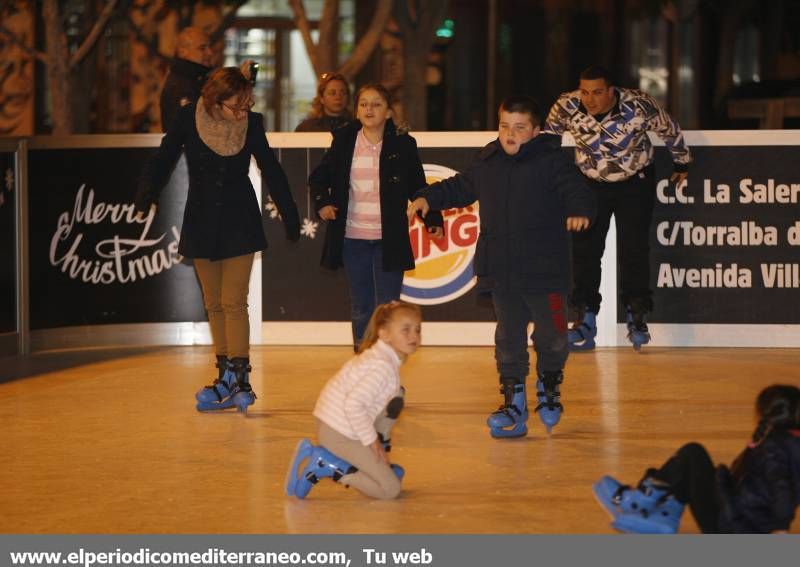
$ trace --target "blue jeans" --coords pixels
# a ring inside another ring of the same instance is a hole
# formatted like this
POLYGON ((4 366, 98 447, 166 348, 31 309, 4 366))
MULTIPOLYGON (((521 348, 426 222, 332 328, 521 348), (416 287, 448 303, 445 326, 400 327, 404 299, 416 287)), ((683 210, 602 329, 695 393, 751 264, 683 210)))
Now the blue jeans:
POLYGON ((343 261, 350 289, 351 303, 351 315, 354 346, 357 350, 368 324, 370 318, 377 305, 399 299, 404 275, 404 271, 384 271, 382 267, 382 244, 380 240, 366 240, 345 238, 343 248, 343 261))

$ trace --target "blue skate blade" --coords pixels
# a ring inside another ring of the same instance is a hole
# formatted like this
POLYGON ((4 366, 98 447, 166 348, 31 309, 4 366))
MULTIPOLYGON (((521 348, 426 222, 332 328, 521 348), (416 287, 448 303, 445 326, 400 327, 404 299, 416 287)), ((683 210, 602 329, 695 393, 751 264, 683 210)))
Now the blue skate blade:
POLYGON ((520 423, 510 429, 490 428, 490 433, 493 438, 513 438, 526 436, 528 431, 527 425, 524 423, 520 423))
POLYGON ((585 351, 594 350, 596 346, 594 338, 590 339, 587 339, 581 342, 569 343, 568 348, 570 352, 578 352, 585 351))
POLYGON ((649 518, 645 518, 638 514, 622 514, 611 524, 613 528, 625 533, 638 534, 663 535, 676 534, 677 528, 673 530, 672 526, 665 525, 664 523, 656 522, 649 518))
POLYGON ((295 496, 295 489, 298 478, 297 474, 301 463, 310 456, 314 446, 306 439, 302 439, 297 445, 289 468, 287 471, 285 486, 287 496, 295 496))
POLYGON ((232 398, 227 398, 220 402, 198 402, 196 405, 196 409, 201 412, 214 411, 218 411, 231 408, 235 406, 235 404, 232 398))
POLYGON ((254 392, 250 391, 237 391, 231 398, 238 411, 242 413, 246 416, 248 406, 253 405, 257 397, 254 392))
POLYGON ((640 351, 642 346, 649 344, 651 340, 649 333, 641 333, 637 331, 629 331, 627 338, 632 345, 635 351, 640 351))
POLYGON ((517 424, 527 422, 529 415, 527 411, 524 411, 516 420, 509 415, 504 413, 493 413, 488 417, 486 422, 488 427, 495 429, 511 427, 517 424))
POLYGON ((540 420, 550 434, 552 428, 560 422, 561 412, 560 410, 550 410, 543 408, 537 412, 539 416, 540 420))
MULTIPOLYGON (((195 393, 195 399, 199 402, 215 402, 219 403, 219 399, 213 389, 214 388, 205 387, 204 388, 195 393)), ((221 396, 223 399, 228 396, 221 396)))
POLYGON ((620 514, 617 507, 613 503, 611 499, 613 497, 608 492, 603 482, 608 477, 604 477, 592 485, 592 491, 596 500, 606 512, 612 521, 616 520, 620 514))

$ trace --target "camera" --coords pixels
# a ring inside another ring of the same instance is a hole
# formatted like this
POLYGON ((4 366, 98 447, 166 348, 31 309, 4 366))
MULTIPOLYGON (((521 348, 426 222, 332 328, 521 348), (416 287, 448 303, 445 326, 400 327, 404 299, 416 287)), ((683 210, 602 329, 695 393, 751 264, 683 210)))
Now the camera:
POLYGON ((251 84, 255 85, 256 81, 256 79, 259 67, 259 64, 255 62, 251 62, 249 66, 249 79, 251 83, 251 84))

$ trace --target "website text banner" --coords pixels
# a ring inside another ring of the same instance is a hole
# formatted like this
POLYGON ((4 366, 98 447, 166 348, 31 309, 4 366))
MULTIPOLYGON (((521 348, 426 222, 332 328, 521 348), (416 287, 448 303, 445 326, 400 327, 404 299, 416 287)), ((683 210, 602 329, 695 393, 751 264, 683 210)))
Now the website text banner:
POLYGON ((136 219, 133 203, 139 178, 146 159, 155 150, 147 148, 32 149, 29 154, 29 186, 31 330, 82 325, 159 322, 205 321, 201 292, 193 268, 176 252, 188 185, 185 161, 182 157, 160 199, 157 215, 150 214, 142 221, 136 219))
MULTIPOLYGON (((800 155, 800 148, 793 146, 694 146, 692 150, 694 158, 686 186, 677 188, 668 181, 673 167, 664 147, 657 149, 657 177, 656 202, 651 232, 651 271, 655 308, 650 320, 656 323, 691 324, 800 324, 800 303, 796 300, 800 287, 800 177, 796 165, 800 155)), ((624 306, 619 306, 618 321, 624 321, 624 306)))
POLYGON ((11 152, 0 152, 0 173, 2 177, 0 184, 0 334, 16 331, 16 313, 17 309, 16 300, 16 196, 18 191, 16 187, 15 154, 11 152))
POLYGON ((768 556, 771 564, 791 565, 796 563, 800 545, 796 536, 626 536, 525 536, 491 535, 317 535, 207 536, 9 536, 0 536, 0 567, 52 567, 66 565, 86 567, 116 566, 291 567, 309 566, 322 567, 398 567, 419 566, 442 567, 494 567, 500 565, 612 566, 616 567, 641 566, 645 557, 648 567, 673 567, 677 565, 724 565, 728 567, 752 567, 768 556))

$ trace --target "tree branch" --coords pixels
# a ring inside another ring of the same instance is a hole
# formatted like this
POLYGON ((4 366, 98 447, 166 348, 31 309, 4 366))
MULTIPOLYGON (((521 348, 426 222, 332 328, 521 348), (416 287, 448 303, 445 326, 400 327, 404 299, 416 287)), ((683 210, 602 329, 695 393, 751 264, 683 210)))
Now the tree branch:
POLYGON ((171 56, 163 54, 158 50, 156 39, 145 36, 141 29, 133 19, 129 13, 126 17, 130 29, 133 33, 136 40, 147 48, 149 54, 160 61, 167 63, 171 62, 173 58, 171 56))
POLYGON ((222 19, 219 26, 210 34, 210 43, 213 44, 220 40, 227 28, 231 26, 237 16, 238 9, 249 0, 237 0, 236 4, 231 9, 222 19))
POLYGON ((97 39, 103 31, 114 10, 117 0, 109 0, 92 29, 76 52, 72 56, 69 61, 68 65, 70 69, 74 68, 92 49, 97 39))
POLYGON ((287 0, 294 14, 294 21, 296 26, 301 33, 307 51, 313 68, 316 75, 319 75, 323 71, 319 69, 319 64, 315 45, 311 36, 311 32, 308 20, 302 0, 287 0))
POLYGON ((351 81, 366 63, 377 45, 389 19, 392 13, 393 4, 393 0, 378 0, 372 20, 368 28, 359 40, 347 61, 343 64, 338 71, 351 81))
POLYGON ((0 34, 5 35, 12 43, 16 44, 28 55, 48 65, 49 60, 46 54, 31 48, 26 45, 11 31, 1 24, 0 25, 0 34))
POLYGON ((409 13, 410 12, 410 8, 408 4, 408 0, 397 0, 395 7, 394 13, 398 26, 402 29, 414 29, 414 23, 409 13))
POLYGON ((338 66, 338 62, 339 0, 325 0, 323 6, 319 24, 319 33, 317 45, 317 52, 318 62, 321 67, 326 67, 320 71, 326 72, 334 69, 338 66))

